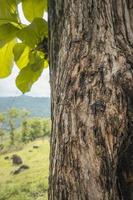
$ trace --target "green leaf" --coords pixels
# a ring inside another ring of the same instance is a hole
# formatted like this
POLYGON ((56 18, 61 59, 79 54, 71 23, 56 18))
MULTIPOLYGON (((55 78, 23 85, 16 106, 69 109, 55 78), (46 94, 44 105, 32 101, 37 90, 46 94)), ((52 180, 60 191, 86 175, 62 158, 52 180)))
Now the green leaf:
POLYGON ((45 0, 38 0, 40 1, 36 0, 22 0, 22 6, 24 14, 27 20, 31 21, 30 22, 34 20, 32 19, 39 17, 43 17, 44 11, 45 10, 46 12, 47 6, 47 1, 45 0))
POLYGON ((33 48, 39 43, 43 40, 44 36, 47 36, 48 34, 48 26, 46 21, 41 18, 36 18, 31 24, 24 28, 18 31, 17 35, 19 39, 29 46, 33 48))
POLYGON ((18 22, 18 18, 17 5, 17 1, 15 0, 0 0, 0 24, 11 22, 19 23, 18 22))
POLYGON ((44 9, 46 13, 48 9, 48 4, 47 6, 48 0, 44 0, 44 9))
POLYGON ((30 48, 24 44, 23 43, 19 43, 15 45, 13 51, 14 55, 14 59, 18 67, 21 69, 25 67, 26 67, 27 63, 28 65, 29 60, 29 56, 30 48))
POLYGON ((13 48, 16 42, 16 40, 13 40, 11 41, 4 46, 5 47, 0 48, 0 78, 8 77, 7 76, 11 73, 13 65, 13 48))
POLYGON ((44 60, 37 55, 37 53, 31 53, 29 58, 30 60, 30 61, 27 65, 27 66, 22 69, 19 74, 16 80, 16 84, 19 89, 24 93, 29 91, 31 88, 34 82, 36 82, 40 76, 44 68, 44 60))
POLYGON ((16 34, 19 29, 11 24, 9 23, 5 24, 2 24, 0 27, 0 44, 3 45, 8 42, 15 38, 16 36, 16 34))
POLYGON ((47 68, 49 65, 48 60, 44 60, 44 68, 47 68))
POLYGON ((45 57, 45 53, 40 51, 38 51, 36 52, 38 56, 44 60, 44 68, 47 68, 49 64, 47 59, 45 57))

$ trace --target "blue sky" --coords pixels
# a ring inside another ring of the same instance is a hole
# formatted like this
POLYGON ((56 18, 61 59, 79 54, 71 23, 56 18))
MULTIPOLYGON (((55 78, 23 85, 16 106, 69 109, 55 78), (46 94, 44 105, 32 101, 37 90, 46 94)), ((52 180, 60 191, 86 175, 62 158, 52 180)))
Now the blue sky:
MULTIPOLYGON (((19 71, 15 65, 14 65, 12 74, 8 77, 4 79, 0 79, 0 96, 18 96, 23 94, 17 89, 15 82, 16 77, 19 71)), ((33 85, 30 92, 26 93, 26 95, 33 96, 50 96, 50 92, 49 77, 49 68, 45 69, 38 81, 33 85)), ((30 24, 29 23, 25 18, 23 14, 21 4, 19 4, 19 10, 21 21, 26 24, 30 24)), ((44 17, 47 21, 47 15, 45 12, 44 17)))

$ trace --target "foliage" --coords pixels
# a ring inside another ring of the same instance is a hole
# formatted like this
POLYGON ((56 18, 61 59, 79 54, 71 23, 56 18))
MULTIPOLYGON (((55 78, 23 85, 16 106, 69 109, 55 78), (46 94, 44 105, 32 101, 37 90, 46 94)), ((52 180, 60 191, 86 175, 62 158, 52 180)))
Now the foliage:
POLYGON ((15 134, 15 123, 17 118, 19 114, 19 111, 15 108, 11 108, 8 112, 7 114, 9 127, 10 129, 9 134, 10 132, 10 140, 11 144, 14 144, 15 140, 14 136, 15 134))
POLYGON ((3 78, 9 75, 10 75, 13 65, 13 55, 12 50, 14 46, 15 42, 15 40, 13 40, 11 41, 3 46, 4 47, 0 48, 0 61, 1 59, 0 66, 0 77, 4 77, 3 78))
POLYGON ((51 121, 48 119, 44 119, 46 120, 42 120, 42 132, 43 136, 49 136, 51 131, 51 121))
POLYGON ((0 63, 0 79, 8 76, 12 73, 13 62, 14 60, 20 71, 20 72, 16 80, 16 84, 19 89, 24 93, 30 90, 33 83, 37 81, 41 74, 44 68, 48 67, 48 61, 47 57, 48 53, 47 51, 48 49, 47 44, 43 42, 47 41, 48 35, 48 26, 46 20, 42 18, 44 14, 47 10, 47 0, 39 0, 41 1, 35 0, 0 0, 0 58, 1 62, 0 63), (25 18, 32 24, 26 25, 21 22, 18 10, 18 6, 21 3, 25 18))
POLYGON ((0 113, 0 123, 3 123, 5 119, 4 113, 0 113))
POLYGON ((16 118, 17 116, 18 118, 19 112, 20 111, 15 108, 11 108, 11 110, 10 108, 7 114, 9 119, 11 119, 11 120, 16 118))
POLYGON ((29 116, 29 112, 25 109, 20 110, 15 108, 11 108, 6 112, 5 113, 6 118, 5 122, 7 123, 9 129, 10 137, 10 143, 13 145, 15 141, 16 136, 15 135, 16 129, 18 125, 18 123, 17 125, 19 119, 20 121, 24 120, 29 116))
POLYGON ((4 134, 5 136, 5 131, 3 129, 3 124, 5 120, 5 117, 3 113, 0 113, 0 145, 2 142, 4 134))
POLYGON ((22 108, 20 112, 20 116, 23 120, 27 119, 28 116, 29 118, 30 113, 27 109, 23 108, 23 110, 22 108))
POLYGON ((12 146, 14 144, 14 140, 15 140, 14 136, 15 132, 14 134, 15 129, 13 121, 9 120, 10 132, 10 139, 12 146))
POLYGON ((28 123, 25 119, 25 121, 23 121, 22 126, 22 142, 24 142, 24 144, 27 140, 28 127, 28 123))
POLYGON ((43 136, 48 136, 50 135, 51 127, 50 119, 44 119, 36 118, 32 118, 30 119, 24 120, 22 123, 21 134, 21 138, 23 139, 20 139, 24 142, 32 141, 36 139, 36 138, 45 137, 43 136))
MULTIPOLYGON (((25 143, 35 140, 37 138, 48 136, 50 135, 51 127, 51 122, 49 118, 45 118, 31 117, 29 119, 30 113, 29 111, 25 109, 20 109, 12 108, 7 111, 8 112, 2 113, 0 113, 0 136, 1 144, 3 144, 3 142, 5 139, 9 141, 8 145, 6 146, 14 145, 14 146, 18 144, 25 143), (8 126, 4 126, 4 123, 8 124, 6 125, 8 126), (7 139, 7 135, 9 135, 8 139, 7 139)), ((5 148, 2 150, 5 151, 5 148)))
POLYGON ((32 121, 30 123, 30 139, 32 140, 36 140, 34 139, 42 135, 42 132, 41 121, 37 119, 32 119, 32 121))
POLYGON ((0 129, 0 146, 3 142, 3 140, 5 133, 6 132, 2 129, 0 129))
POLYGON ((39 17, 43 17, 44 11, 47 11, 47 1, 43 0, 38 0, 40 1, 36 0, 23 0, 22 2, 22 6, 24 14, 28 21, 29 20, 31 22, 32 22, 34 18, 39 17))

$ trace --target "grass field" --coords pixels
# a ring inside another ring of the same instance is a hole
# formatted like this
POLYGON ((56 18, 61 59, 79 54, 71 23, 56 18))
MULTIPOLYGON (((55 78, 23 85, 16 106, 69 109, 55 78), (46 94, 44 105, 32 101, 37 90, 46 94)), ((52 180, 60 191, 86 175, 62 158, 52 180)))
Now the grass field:
POLYGON ((33 142, 26 144, 24 148, 22 150, 2 155, 0 155, 0 200, 47 200, 48 178, 49 155, 49 141, 50 140, 47 139, 43 140, 37 140, 33 142), (12 161, 13 160, 5 160, 5 155, 10 157, 14 154, 16 154, 22 157, 23 163, 24 164, 28 165, 30 168, 19 174, 15 175, 14 176, 11 172, 18 168, 18 166, 13 166, 12 161), (37 149, 33 149, 33 145, 37 145, 40 147, 37 149))

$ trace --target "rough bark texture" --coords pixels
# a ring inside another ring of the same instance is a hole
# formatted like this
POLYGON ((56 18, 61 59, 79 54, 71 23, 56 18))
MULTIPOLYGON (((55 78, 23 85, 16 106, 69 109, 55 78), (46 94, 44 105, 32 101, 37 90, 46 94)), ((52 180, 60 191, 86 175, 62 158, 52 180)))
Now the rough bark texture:
POLYGON ((49 191, 49 200, 133 200, 133 148, 132 143, 133 127, 133 77, 132 73, 133 67, 133 0, 49 0, 49 45, 50 51, 49 55, 50 63, 51 91, 52 99, 52 130, 51 141, 49 191))

